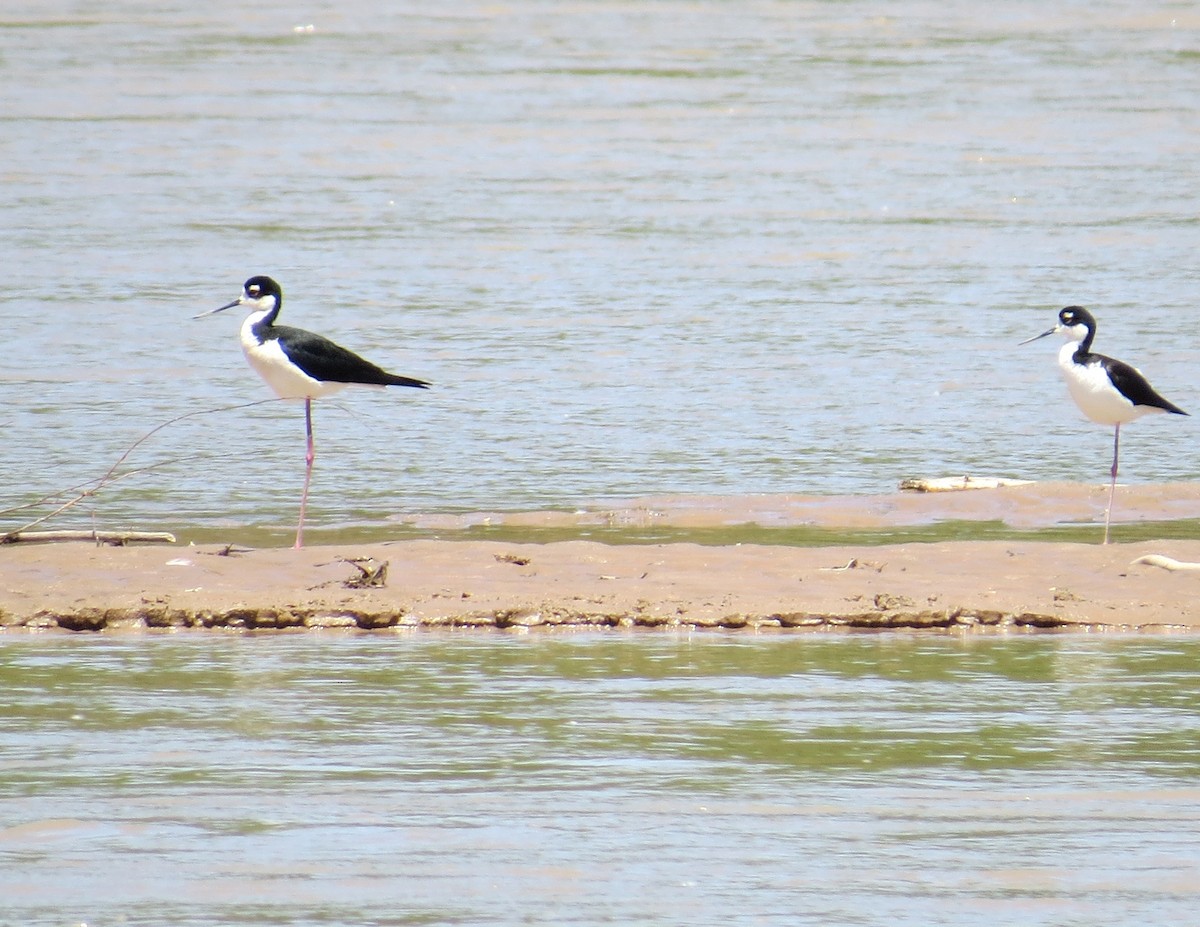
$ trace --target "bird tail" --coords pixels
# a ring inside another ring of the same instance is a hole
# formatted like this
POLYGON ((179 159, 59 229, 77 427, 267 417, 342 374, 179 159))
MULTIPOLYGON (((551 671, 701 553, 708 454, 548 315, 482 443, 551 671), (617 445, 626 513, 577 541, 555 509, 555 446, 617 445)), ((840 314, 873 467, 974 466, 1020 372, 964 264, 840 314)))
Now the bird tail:
POLYGON ((399 375, 387 374, 386 376, 385 385, 391 385, 425 389, 430 387, 430 383, 422 380, 399 375))

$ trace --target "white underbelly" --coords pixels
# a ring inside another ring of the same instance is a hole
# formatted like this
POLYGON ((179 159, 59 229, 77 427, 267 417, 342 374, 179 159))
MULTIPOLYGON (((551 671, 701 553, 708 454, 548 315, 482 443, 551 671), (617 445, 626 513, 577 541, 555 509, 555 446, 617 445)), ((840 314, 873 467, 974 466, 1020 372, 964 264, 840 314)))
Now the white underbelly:
MULTIPOLYGON (((1164 411, 1153 406, 1135 405, 1118 392, 1112 384, 1105 369, 1100 364, 1080 365, 1070 360, 1068 351, 1064 350, 1065 360, 1060 360, 1060 366, 1072 398, 1087 418, 1097 423, 1112 426, 1133 421, 1147 414, 1164 411)), ((1063 347, 1073 350, 1073 346, 1069 344, 1063 347)))
POLYGON ((275 393, 281 398, 319 398, 331 395, 344 389, 348 384, 338 382, 320 381, 310 377, 289 361, 276 340, 272 339, 260 344, 252 338, 243 338, 242 345, 244 353, 249 363, 275 393))

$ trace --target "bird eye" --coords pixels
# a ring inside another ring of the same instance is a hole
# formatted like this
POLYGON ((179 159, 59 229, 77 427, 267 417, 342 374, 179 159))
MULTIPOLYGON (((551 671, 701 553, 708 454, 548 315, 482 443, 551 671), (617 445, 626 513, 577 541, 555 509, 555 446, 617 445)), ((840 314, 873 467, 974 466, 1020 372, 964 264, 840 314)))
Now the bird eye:
POLYGON ((257 297, 261 291, 259 285, 253 285, 246 290, 252 296, 257 297))

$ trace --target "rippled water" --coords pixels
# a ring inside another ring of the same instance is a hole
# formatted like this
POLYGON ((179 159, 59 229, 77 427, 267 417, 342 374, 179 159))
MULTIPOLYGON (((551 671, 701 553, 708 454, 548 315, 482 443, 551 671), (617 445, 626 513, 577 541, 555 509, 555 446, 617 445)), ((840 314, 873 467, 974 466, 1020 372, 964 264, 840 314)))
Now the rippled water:
POLYGON ((1194 636, 1157 638, 600 634, 573 635, 171 636, 0 638, 0 924, 699 924, 1188 925, 1200 903, 1200 693, 1195 672, 1200 644, 1194 636))
MULTIPOLYGON (((1067 400, 1047 341, 1017 349, 1071 301, 1093 306, 1102 322, 1099 348, 1140 363, 1164 394, 1195 412, 1197 348, 1175 335, 1193 314, 1200 216, 1195 90, 1200 64, 1200 18, 1190 4, 899 3, 679 2, 381 4, 351 0, 297 7, 286 3, 46 4, 17 0, 0 13, 5 279, 0 305, 8 356, 0 366, 0 508, 98 476, 151 427, 189 412, 244 403, 269 395, 241 359, 233 314, 193 323, 192 314, 230 300, 250 273, 269 272, 285 285, 284 321, 325 332, 390 368, 436 382, 435 392, 345 395, 317 411, 318 461, 311 510, 314 525, 376 523, 400 512, 542 507, 640 493, 885 492, 906 476, 975 474, 1103 481, 1112 437, 1084 421, 1067 400)), ((154 435, 123 467, 144 468, 59 520, 154 527, 291 524, 303 471, 300 409, 272 404, 186 419, 154 435)), ((1172 417, 1137 423, 1124 443, 1124 475, 1132 482, 1200 477, 1192 423, 1172 417)))

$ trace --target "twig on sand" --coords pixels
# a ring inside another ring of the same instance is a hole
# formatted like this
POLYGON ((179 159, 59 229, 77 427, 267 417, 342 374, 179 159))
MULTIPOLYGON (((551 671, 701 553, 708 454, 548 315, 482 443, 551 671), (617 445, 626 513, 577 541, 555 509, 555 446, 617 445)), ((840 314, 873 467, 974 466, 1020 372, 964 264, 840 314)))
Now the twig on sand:
POLYGON ((867 568, 872 569, 877 573, 882 572, 884 564, 882 564, 866 561, 861 561, 857 558, 851 558, 845 565, 839 566, 818 568, 822 571, 835 572, 842 572, 859 568, 867 568))
POLYGON ((104 544, 115 546, 124 546, 131 543, 175 543, 175 536, 166 532, 73 530, 43 531, 25 531, 21 530, 0 535, 0 544, 31 542, 94 541, 97 545, 104 544))
POLYGON ((341 560, 354 566, 360 571, 359 575, 355 576, 343 581, 343 586, 351 588, 385 587, 386 583, 389 561, 376 561, 371 557, 363 558, 340 558, 341 560))
POLYGON ((223 557, 231 557, 250 552, 253 548, 241 546, 234 543, 229 543, 215 551, 203 551, 201 552, 209 555, 223 557))

